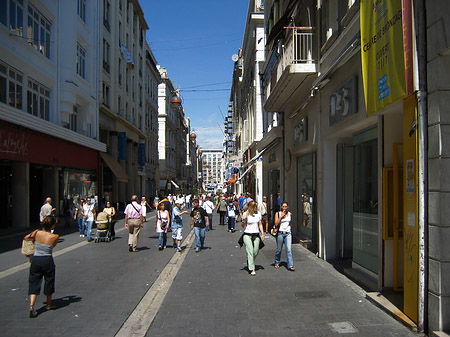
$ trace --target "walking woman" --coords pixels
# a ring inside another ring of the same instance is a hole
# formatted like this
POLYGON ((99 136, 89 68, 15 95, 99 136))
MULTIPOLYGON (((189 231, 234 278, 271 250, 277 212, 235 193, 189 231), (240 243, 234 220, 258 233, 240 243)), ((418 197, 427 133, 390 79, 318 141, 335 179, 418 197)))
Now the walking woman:
POLYGON ((263 196, 263 200, 261 204, 260 203, 258 209, 261 214, 263 223, 263 227, 265 228, 265 233, 268 233, 269 219, 269 215, 267 197, 265 196, 263 196))
POLYGON ((275 253, 275 261, 274 266, 277 270, 280 266, 280 261, 282 248, 284 242, 286 251, 287 263, 287 268, 291 271, 295 271, 293 263, 292 251, 291 248, 292 242, 291 225, 292 213, 288 211, 288 204, 285 200, 281 204, 281 210, 275 214, 275 225, 279 227, 277 238, 277 247, 275 253))
POLYGON ((258 204, 253 200, 249 203, 247 211, 243 214, 242 223, 242 227, 244 228, 243 241, 246 247, 247 256, 248 260, 248 268, 252 276, 256 275, 255 266, 255 259, 259 252, 260 245, 265 239, 263 225, 261 215, 257 210, 258 204))
POLYGON ((225 197, 221 196, 219 202, 218 207, 217 209, 220 215, 220 225, 225 225, 226 220, 227 208, 227 202, 225 201, 225 197))
POLYGON ((170 215, 169 211, 165 209, 165 205, 162 201, 158 206, 157 214, 156 216, 155 223, 155 227, 156 231, 158 234, 158 249, 162 251, 165 247, 166 249, 167 235, 168 230, 170 227, 170 215))
POLYGON ((108 214, 108 227, 110 235, 110 239, 111 241, 115 239, 115 229, 114 229, 116 221, 115 216, 116 216, 116 212, 114 207, 112 206, 110 201, 107 201, 106 204, 105 208, 102 211, 108 214))
POLYGON ((43 219, 42 223, 43 229, 33 232, 31 236, 34 240, 35 244, 35 252, 32 258, 29 273, 29 292, 30 300, 29 317, 32 318, 36 317, 36 312, 34 308, 37 296, 40 292, 43 277, 45 279, 44 288, 44 293, 47 298, 47 310, 56 309, 52 305, 52 295, 55 290, 55 264, 52 256, 52 252, 58 241, 59 235, 51 233, 55 226, 54 217, 48 216, 43 219))

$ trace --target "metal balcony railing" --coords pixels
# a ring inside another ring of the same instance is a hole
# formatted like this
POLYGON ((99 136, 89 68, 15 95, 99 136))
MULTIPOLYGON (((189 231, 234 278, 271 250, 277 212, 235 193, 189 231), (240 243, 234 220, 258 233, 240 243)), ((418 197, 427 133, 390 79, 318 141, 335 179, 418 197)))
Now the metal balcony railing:
POLYGON ((283 68, 288 65, 292 64, 307 63, 314 63, 315 61, 313 58, 313 35, 314 35, 312 27, 286 27, 285 29, 292 32, 287 34, 287 38, 283 54, 283 68))

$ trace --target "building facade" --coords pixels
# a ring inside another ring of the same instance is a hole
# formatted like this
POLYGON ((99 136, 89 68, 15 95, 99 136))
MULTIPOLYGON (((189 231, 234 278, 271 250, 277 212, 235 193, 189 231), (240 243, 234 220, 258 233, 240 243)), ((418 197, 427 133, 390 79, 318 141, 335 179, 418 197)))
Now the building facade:
MULTIPOLYGON (((264 22, 266 37, 265 59, 259 77, 264 95, 263 135, 256 145, 256 155, 262 157, 263 194, 273 196, 277 193, 288 202, 294 215, 293 232, 295 239, 324 259, 349 261, 346 274, 383 295, 392 290, 402 295, 402 310, 408 322, 422 331, 449 331, 449 290, 444 281, 448 274, 448 247, 441 243, 450 228, 446 222, 447 181, 445 111, 448 47, 447 40, 439 38, 447 34, 449 17, 435 9, 438 5, 420 1, 385 1, 375 12, 369 1, 336 1, 326 0, 270 1, 264 3, 264 22), (400 66, 392 70, 385 59, 400 60, 400 66), (379 23, 388 18, 383 30, 371 26, 371 22, 379 23), (389 33, 388 42, 379 42, 389 33), (383 76, 373 75, 382 70, 383 76), (399 52, 395 57, 386 55, 399 52)), ((243 74, 235 73, 232 92, 234 111, 249 110, 245 105, 248 98, 236 90, 236 84, 245 77, 247 56, 243 55, 243 74)), ((246 129, 238 122, 236 139, 245 138, 246 129)), ((248 148, 240 140, 238 147, 245 159, 248 148)), ((272 210, 276 207, 272 199, 272 210)))
POLYGON ((96 18, 85 15, 96 6, 89 2, 82 12, 75 2, 63 7, 57 1, 1 1, 0 10, 0 119, 1 202, 2 212, 5 216, 1 226, 26 227, 39 223, 39 210, 47 196, 52 197, 57 216, 63 216, 68 207, 82 196, 99 197, 99 152, 105 151, 105 145, 99 141, 98 128, 98 86, 95 63, 98 53, 96 18))

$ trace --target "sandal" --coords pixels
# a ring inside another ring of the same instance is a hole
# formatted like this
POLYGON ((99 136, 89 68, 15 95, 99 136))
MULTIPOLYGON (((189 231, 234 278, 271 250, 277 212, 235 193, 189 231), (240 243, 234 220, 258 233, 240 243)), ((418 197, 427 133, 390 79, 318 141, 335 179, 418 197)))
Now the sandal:
POLYGON ((280 266, 276 264, 274 265, 275 269, 279 269, 280 267, 280 266))
POLYGON ((288 269, 288 270, 294 272, 295 270, 295 268, 293 267, 289 268, 288 269))

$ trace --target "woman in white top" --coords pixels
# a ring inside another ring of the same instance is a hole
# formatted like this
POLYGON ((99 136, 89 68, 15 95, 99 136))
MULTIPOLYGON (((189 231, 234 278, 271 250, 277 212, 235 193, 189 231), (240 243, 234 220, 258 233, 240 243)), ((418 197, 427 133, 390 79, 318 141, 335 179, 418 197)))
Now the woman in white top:
POLYGON ((292 254, 291 247, 292 243, 291 224, 292 213, 288 211, 288 204, 285 200, 281 204, 281 210, 275 214, 275 225, 279 227, 277 238, 277 247, 275 253, 275 261, 274 266, 277 270, 280 266, 280 261, 282 248, 284 242, 285 246, 287 259, 287 268, 291 271, 295 271, 292 254))
POLYGON ((261 214, 257 211, 258 205, 256 201, 251 201, 248 206, 247 211, 243 214, 242 225, 244 232, 243 239, 246 249, 248 260, 248 268, 252 276, 256 275, 255 266, 255 259, 259 252, 260 243, 264 241, 265 238, 261 214))
POLYGON ((162 201, 158 206, 158 209, 155 221, 155 227, 156 231, 158 234, 158 250, 162 250, 167 247, 166 246, 167 238, 167 233, 170 227, 170 216, 169 211, 165 209, 165 205, 162 201))
POLYGON ((144 218, 144 223, 146 220, 147 206, 150 211, 151 207, 147 201, 144 195, 141 199, 142 214, 144 218))

